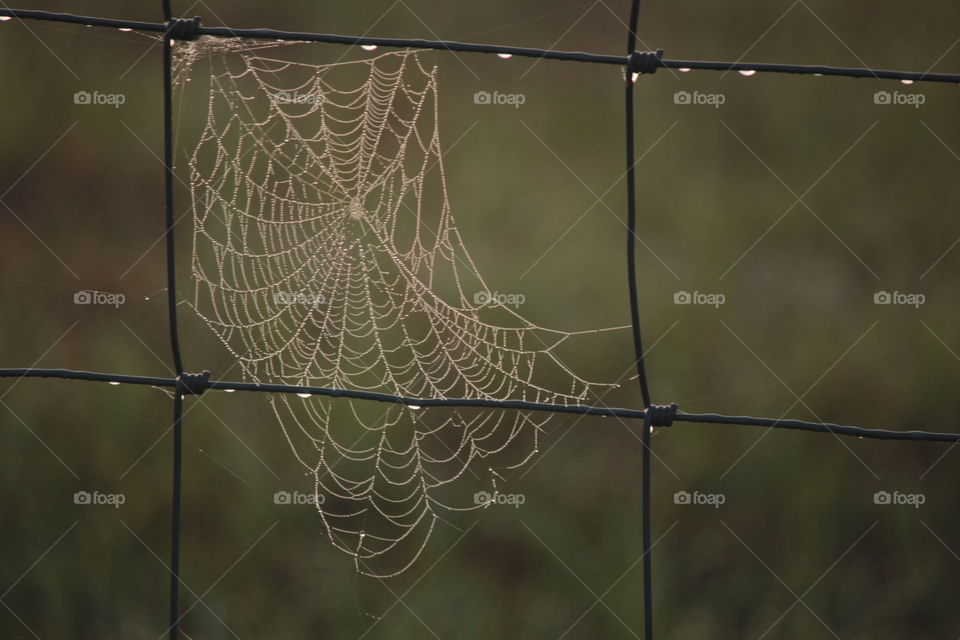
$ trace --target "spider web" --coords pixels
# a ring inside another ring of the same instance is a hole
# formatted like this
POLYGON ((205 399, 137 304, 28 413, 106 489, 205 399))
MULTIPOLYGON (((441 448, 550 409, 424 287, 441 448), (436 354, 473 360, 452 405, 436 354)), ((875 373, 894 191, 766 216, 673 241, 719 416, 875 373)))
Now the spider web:
MULTIPOLYGON (((557 355, 557 346, 578 333, 536 327, 491 293, 467 252, 451 215, 437 122, 437 70, 423 66, 417 52, 393 52, 359 61, 319 65, 267 57, 265 52, 291 43, 238 43, 206 38, 177 46, 176 85, 202 91, 208 102, 205 122, 189 161, 194 224, 192 269, 195 287, 191 305, 221 340, 251 381, 370 390, 411 397, 509 399, 563 404, 585 402, 604 386, 579 378, 557 355)), ((538 439, 550 414, 499 410, 418 409, 399 405, 276 394, 269 400, 297 459, 313 477, 317 507, 332 544, 353 557, 359 572, 386 578, 404 571, 421 555, 436 524, 446 513, 490 507, 477 491, 497 488, 498 471, 524 465, 538 450, 538 439)))

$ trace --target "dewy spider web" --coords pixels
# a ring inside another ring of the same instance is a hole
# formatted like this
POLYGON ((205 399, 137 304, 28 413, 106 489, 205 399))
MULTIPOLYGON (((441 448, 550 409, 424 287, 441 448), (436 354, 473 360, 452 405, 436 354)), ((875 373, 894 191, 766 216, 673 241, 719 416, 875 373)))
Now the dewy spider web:
MULTIPOLYGON (((411 52, 395 52, 356 62, 314 65, 263 57, 264 45, 203 39, 181 48, 176 84, 209 80, 207 121, 189 163, 194 212, 193 274, 196 287, 192 306, 234 355, 251 381, 382 391, 411 397, 513 399, 560 404, 584 402, 600 387, 577 376, 556 354, 556 347, 574 334, 535 326, 491 295, 455 228, 447 195, 437 121, 437 73, 411 52), (563 379, 563 391, 549 386, 563 379)), ((359 571, 378 576, 397 575, 416 561, 443 512, 483 508, 492 503, 473 499, 478 488, 496 496, 497 469, 519 467, 537 452, 538 436, 550 415, 484 409, 418 411, 398 404, 384 408, 350 400, 301 399, 285 394, 269 398, 297 458, 314 477, 317 506, 333 544, 354 557, 359 571)))

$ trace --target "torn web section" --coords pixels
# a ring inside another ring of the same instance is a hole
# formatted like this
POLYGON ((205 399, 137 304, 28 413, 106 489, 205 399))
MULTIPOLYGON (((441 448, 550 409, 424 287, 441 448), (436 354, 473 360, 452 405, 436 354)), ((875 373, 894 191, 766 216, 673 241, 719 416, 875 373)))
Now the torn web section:
MULTIPOLYGON (((228 43, 206 38, 185 45, 177 62, 177 85, 201 96, 206 113, 189 161, 193 214, 193 308, 240 363, 247 378, 259 382, 369 390, 407 397, 509 399, 563 404, 587 402, 603 387, 580 378, 555 354, 555 348, 576 334, 535 326, 501 301, 475 298, 475 292, 489 291, 457 231, 447 190, 438 123, 438 77, 414 52, 389 53, 358 61, 319 65, 294 61, 288 44, 228 43)), ((398 405, 281 395, 272 398, 273 408, 298 461, 315 477, 318 509, 334 544, 354 557, 359 571, 382 576, 401 572, 420 555, 438 519, 453 511, 481 508, 473 499, 475 491, 495 488, 497 470, 520 465, 536 451, 539 434, 550 415, 501 410, 417 410, 398 405)))

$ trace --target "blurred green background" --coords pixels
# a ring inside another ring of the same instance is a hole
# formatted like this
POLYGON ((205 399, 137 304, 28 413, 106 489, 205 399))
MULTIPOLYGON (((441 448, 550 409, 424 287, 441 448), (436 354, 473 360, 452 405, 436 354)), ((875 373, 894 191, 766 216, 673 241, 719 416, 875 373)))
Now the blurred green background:
MULTIPOLYGON (((636 85, 641 311, 654 399, 689 411, 795 417, 861 425, 957 431, 960 339, 956 291, 960 149, 957 86, 829 78, 661 71, 636 85), (672 303, 680 291, 724 294, 720 308, 672 303), (873 304, 879 291, 924 294, 921 307, 873 304), (724 96, 721 107, 676 103, 676 93, 724 96), (878 90, 901 96, 923 95, 922 106, 875 103, 878 90)), ((541 454, 501 490, 526 495, 525 505, 471 512, 440 527, 420 562, 401 578, 384 582, 358 576, 350 559, 331 547, 311 506, 274 505, 274 492, 308 487, 263 397, 210 393, 187 404, 183 528, 184 630, 191 638, 630 638, 641 630, 639 425, 611 419, 557 417, 542 440, 541 454)), ((875 442, 786 432, 680 424, 654 437, 655 625, 663 638, 954 638, 960 633, 952 587, 960 573, 957 455, 949 445, 875 442), (921 507, 874 504, 877 491, 924 495, 921 507), (675 504, 677 491, 724 495, 721 507, 675 504)), ((0 308, 3 367, 58 367, 151 375, 170 375, 164 303, 160 48, 154 39, 107 29, 0 21, 4 87, 0 165, 0 308), (81 288, 125 293, 121 308, 72 304, 81 288), (74 92, 124 93, 121 108, 75 105, 74 92)), ((629 322, 624 269, 623 72, 615 67, 428 52, 423 60, 440 68, 440 129, 452 207, 466 244, 491 287, 527 296, 521 312, 539 324, 570 330, 617 326, 629 322), (521 108, 473 104, 479 90, 525 94, 521 108)), ((162 391, 66 381, 6 380, 0 386, 1 629, 3 638, 160 638, 167 619, 171 401, 162 391), (74 505, 77 490, 124 494, 122 507, 74 505)), ((639 39, 670 58, 768 61, 960 72, 960 7, 953 3, 842 5, 826 2, 686 2, 644 5, 639 39)), ((458 40, 622 54, 628 2, 340 3, 231 3, 219 1, 175 5, 175 14, 203 16, 203 24, 458 40)), ((625 331, 568 353, 571 367, 596 381, 629 378, 631 345, 625 331)), ((187 369, 223 372, 231 362, 208 328, 182 307, 181 330, 187 369)), ((21 7, 157 22, 161 3, 41 2, 21 7)), ((189 296, 189 216, 178 226, 180 295, 189 296)), ((311 63, 362 58, 366 52, 317 43, 311 63)), ((610 404, 640 407, 636 385, 625 382, 610 404)), ((177 188, 177 215, 188 211, 188 193, 177 188)))

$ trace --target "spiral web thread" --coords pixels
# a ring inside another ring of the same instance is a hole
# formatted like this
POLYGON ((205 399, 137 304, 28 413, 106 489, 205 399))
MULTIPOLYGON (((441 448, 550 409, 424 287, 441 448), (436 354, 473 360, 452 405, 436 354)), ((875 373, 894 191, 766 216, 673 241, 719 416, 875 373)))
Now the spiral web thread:
MULTIPOLYGON (((536 326, 490 295, 455 226, 447 196, 437 121, 437 70, 424 67, 415 52, 394 52, 359 61, 318 66, 263 56, 278 44, 231 43, 205 38, 180 49, 176 85, 209 79, 207 120, 189 163, 194 212, 192 306, 236 358, 250 381, 373 390, 411 397, 513 399, 561 404, 585 402, 604 386, 579 378, 555 353, 558 346, 574 334, 536 326)), ((487 508, 494 500, 476 500, 477 489, 497 491, 498 470, 520 467, 537 452, 538 438, 550 415, 496 410, 419 410, 398 405, 372 407, 362 402, 281 395, 269 399, 297 459, 315 479, 316 505, 333 545, 354 557, 358 571, 375 576, 397 575, 416 561, 444 512, 487 508)))

